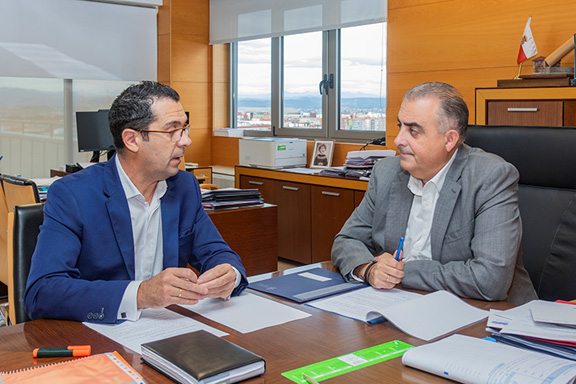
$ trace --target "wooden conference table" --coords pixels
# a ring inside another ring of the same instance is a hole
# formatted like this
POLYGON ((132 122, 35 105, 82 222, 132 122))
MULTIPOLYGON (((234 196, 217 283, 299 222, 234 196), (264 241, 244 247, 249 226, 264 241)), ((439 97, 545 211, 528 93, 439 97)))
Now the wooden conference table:
MULTIPOLYGON (((311 317, 264 329, 251 333, 243 334, 184 309, 174 308, 178 312, 229 333, 225 338, 262 356, 266 361, 266 372, 263 376, 244 381, 249 384, 293 383, 280 374, 281 373, 397 339, 413 345, 420 345, 426 342, 406 335, 387 322, 371 325, 312 308, 287 301, 271 296, 266 296, 312 314, 311 317)), ((170 379, 141 362, 139 354, 132 351, 90 329, 79 322, 56 320, 37 320, 21 324, 0 328, 0 372, 25 368, 38 364, 50 363, 70 359, 64 358, 41 359, 35 362, 32 356, 32 350, 37 347, 46 347, 91 344, 93 354, 117 350, 149 383, 173 383, 170 379)), ((451 382, 439 377, 402 365, 400 357, 322 381, 322 383, 438 383, 451 382)), ((489 335, 485 330, 486 321, 482 321, 459 331, 458 333, 479 337, 489 335)), ((465 300, 477 307, 484 309, 506 309, 513 306, 503 302, 492 303, 472 300, 465 300)), ((328 269, 333 269, 331 262, 323 262, 322 266, 328 269)), ((311 265, 297 268, 306 269, 317 265, 311 265)))

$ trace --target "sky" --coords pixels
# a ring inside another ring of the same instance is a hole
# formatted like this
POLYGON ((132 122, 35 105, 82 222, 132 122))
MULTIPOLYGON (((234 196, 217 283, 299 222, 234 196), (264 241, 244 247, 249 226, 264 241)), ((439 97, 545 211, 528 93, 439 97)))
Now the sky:
MULTIPOLYGON (((360 93, 365 96, 380 97, 385 97, 386 81, 386 23, 356 27, 344 28, 342 32, 341 53, 342 96, 360 93)), ((322 31, 296 35, 291 35, 284 37, 285 92, 300 94, 305 93, 319 95, 319 83, 322 79, 322 31)), ((239 42, 239 96, 261 95, 270 93, 270 39, 239 42)))

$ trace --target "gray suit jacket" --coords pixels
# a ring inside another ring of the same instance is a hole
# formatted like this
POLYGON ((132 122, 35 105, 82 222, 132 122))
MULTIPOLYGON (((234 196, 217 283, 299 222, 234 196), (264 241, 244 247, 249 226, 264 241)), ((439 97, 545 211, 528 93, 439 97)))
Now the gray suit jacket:
MULTIPOLYGON (((497 156, 463 144, 458 151, 453 163, 448 172, 437 202, 432 225, 431 242, 432 260, 417 260, 407 262, 404 267, 405 275, 402 281, 402 287, 426 291, 447 290, 461 297, 492 301, 505 300, 515 304, 520 304, 537 298, 529 276, 523 266, 521 256, 521 223, 518 207, 518 172, 514 167, 497 156)), ((332 250, 332 260, 346 279, 353 281, 350 272, 358 266, 373 260, 373 256, 386 252, 393 254, 406 229, 413 196, 407 186, 410 175, 400 167, 400 157, 383 159, 376 164, 364 199, 347 221, 335 239, 332 250)))

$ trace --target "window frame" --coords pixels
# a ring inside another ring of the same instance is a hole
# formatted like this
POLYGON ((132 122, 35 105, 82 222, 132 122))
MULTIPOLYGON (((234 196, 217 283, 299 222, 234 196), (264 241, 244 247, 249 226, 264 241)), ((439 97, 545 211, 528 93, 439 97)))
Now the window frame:
MULTIPOLYGON (((386 131, 353 131, 340 129, 341 119, 341 73, 340 69, 341 57, 341 29, 322 31, 322 74, 333 75, 333 88, 322 94, 322 129, 286 128, 282 126, 284 119, 283 81, 284 77, 283 64, 284 60, 283 37, 271 37, 271 44, 271 130, 266 132, 246 128, 245 132, 250 136, 265 136, 294 137, 316 139, 328 138, 339 141, 360 142, 365 142, 378 136, 384 136, 386 131)), ((238 71, 238 42, 229 43, 229 74, 230 78, 229 89, 230 98, 229 109, 229 126, 237 129, 238 71)), ((322 79, 317 79, 319 84, 322 79)))

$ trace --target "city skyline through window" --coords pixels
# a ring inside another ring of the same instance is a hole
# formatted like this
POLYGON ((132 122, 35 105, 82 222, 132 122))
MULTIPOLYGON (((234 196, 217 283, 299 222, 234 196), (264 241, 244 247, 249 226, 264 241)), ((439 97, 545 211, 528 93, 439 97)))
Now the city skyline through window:
MULTIPOLYGON (((327 53, 336 56, 339 61, 339 73, 335 73, 334 87, 338 87, 340 98, 329 103, 340 112, 335 130, 350 131, 385 131, 386 113, 386 22, 345 28, 340 31, 338 45, 340 49, 338 53, 327 53)), ((322 31, 302 34, 285 36, 283 40, 282 87, 283 115, 278 123, 284 128, 306 129, 311 131, 322 129, 323 115, 327 116, 327 111, 322 110, 322 97, 319 91, 319 85, 323 75, 323 61, 328 59, 321 55, 326 51, 322 46, 322 31)), ((271 113, 272 89, 272 73, 275 69, 272 63, 272 38, 238 42, 237 109, 236 123, 238 128, 244 128, 270 131, 273 124, 271 113)))

